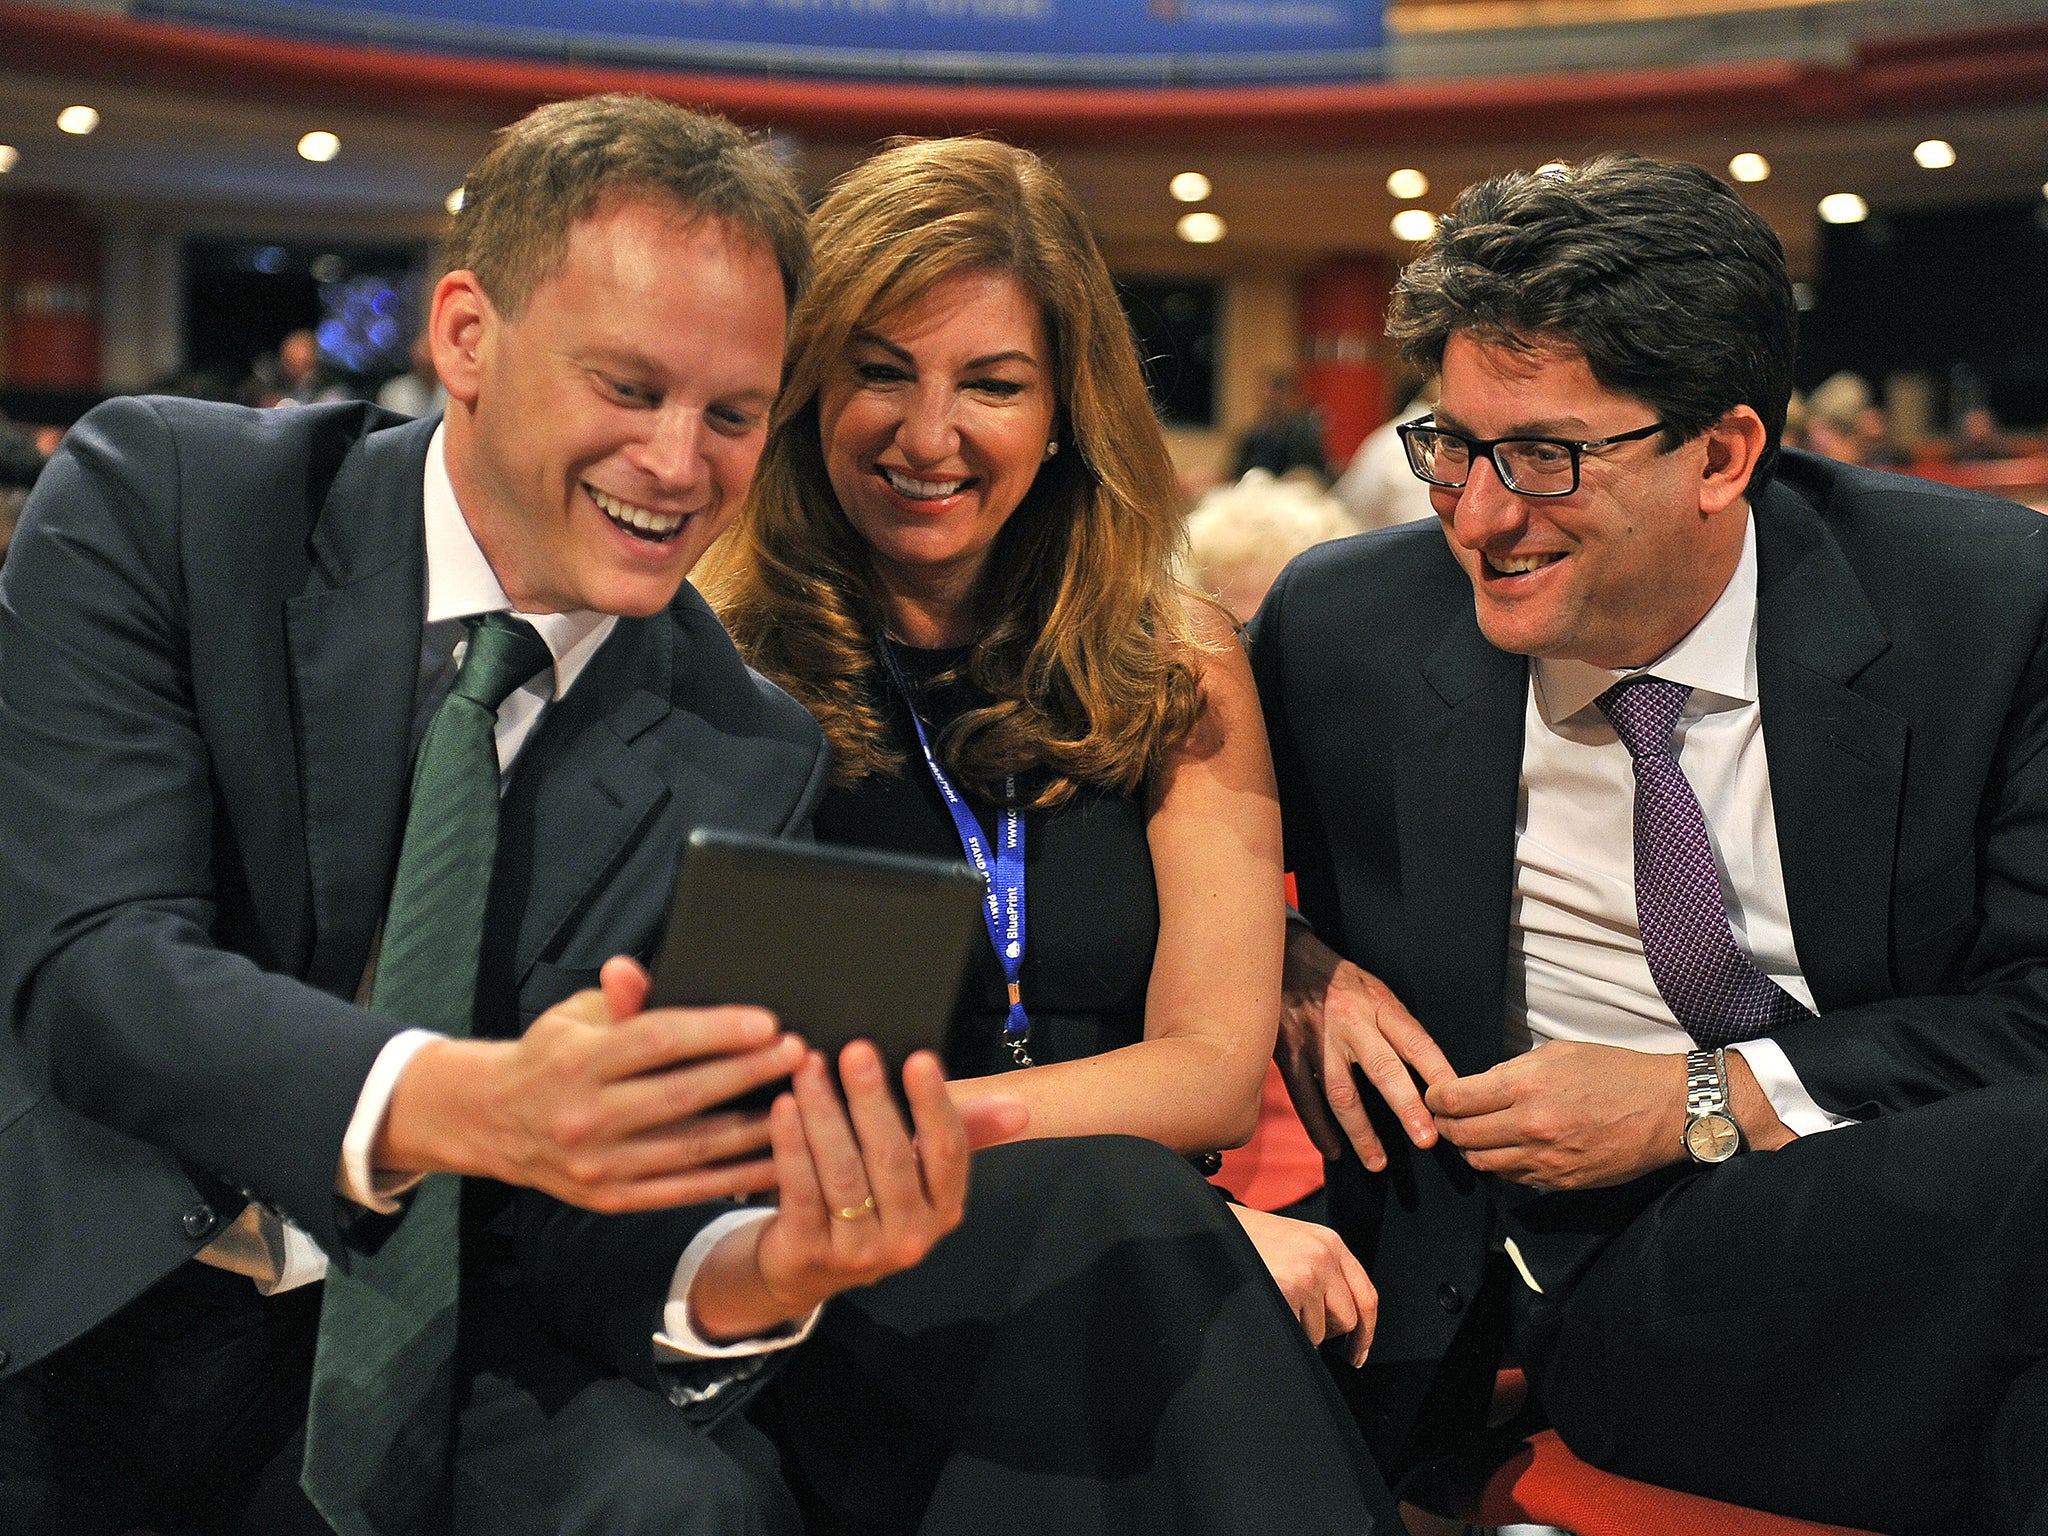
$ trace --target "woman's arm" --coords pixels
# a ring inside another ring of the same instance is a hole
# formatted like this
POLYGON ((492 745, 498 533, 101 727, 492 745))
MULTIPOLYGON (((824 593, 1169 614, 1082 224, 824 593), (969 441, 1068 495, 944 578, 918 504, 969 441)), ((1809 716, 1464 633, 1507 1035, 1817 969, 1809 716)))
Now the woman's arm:
POLYGON ((1124 1133, 1150 1138, 1186 1154, 1242 1144, 1256 1124, 1259 1092, 1276 1031, 1284 921, 1280 829, 1275 787, 1258 701, 1247 659, 1222 618, 1203 607, 1196 624, 1219 648, 1196 655, 1205 704, 1198 725, 1153 778, 1146 831, 1157 884, 1160 928, 1147 996, 1144 1041, 1096 1056, 954 1084, 962 1102, 993 1093, 1022 1100, 1030 1109, 1030 1136, 1124 1133))

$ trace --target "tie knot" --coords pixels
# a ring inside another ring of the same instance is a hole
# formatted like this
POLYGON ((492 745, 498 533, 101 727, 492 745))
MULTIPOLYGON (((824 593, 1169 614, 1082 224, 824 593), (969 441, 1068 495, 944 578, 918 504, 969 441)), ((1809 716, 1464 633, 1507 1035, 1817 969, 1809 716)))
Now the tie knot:
POLYGON ((464 621, 470 634, 466 651, 451 691, 495 713, 514 689, 552 663, 552 655, 534 627, 501 610, 464 621))
POLYGON ((1691 690, 1687 686, 1645 675, 1615 684, 1595 701, 1633 758, 1669 755, 1673 731, 1691 690))

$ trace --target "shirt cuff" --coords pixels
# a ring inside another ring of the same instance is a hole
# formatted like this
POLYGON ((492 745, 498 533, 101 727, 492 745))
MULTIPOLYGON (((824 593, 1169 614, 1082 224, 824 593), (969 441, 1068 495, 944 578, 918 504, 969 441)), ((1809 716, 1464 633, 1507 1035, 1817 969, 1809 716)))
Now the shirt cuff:
POLYGON ((765 1334, 727 1344, 713 1344, 702 1339, 694 1329, 689 1303, 690 1292, 702 1263, 723 1238, 752 1224, 772 1219, 776 1213, 771 1208, 753 1207, 725 1213, 702 1228, 684 1251, 676 1267, 663 1312, 664 1331, 653 1336, 656 1361, 724 1359, 759 1355, 791 1347, 809 1337, 823 1307, 814 1308, 806 1317, 765 1334))
POLYGON ((1729 1049, 1743 1056, 1778 1118, 1797 1136, 1811 1135, 1853 1124, 1853 1120, 1835 1116, 1819 1106, 1807 1092, 1782 1047, 1769 1038, 1758 1038, 1733 1045, 1729 1049))
POLYGON ((392 1215, 401 1209, 400 1198, 423 1180, 424 1174, 379 1173, 370 1166, 371 1150, 385 1122, 391 1099, 403 1070, 420 1048, 444 1037, 430 1030, 408 1029, 392 1037, 378 1054, 363 1084, 354 1114, 345 1132, 336 1187, 341 1196, 379 1215, 392 1215))

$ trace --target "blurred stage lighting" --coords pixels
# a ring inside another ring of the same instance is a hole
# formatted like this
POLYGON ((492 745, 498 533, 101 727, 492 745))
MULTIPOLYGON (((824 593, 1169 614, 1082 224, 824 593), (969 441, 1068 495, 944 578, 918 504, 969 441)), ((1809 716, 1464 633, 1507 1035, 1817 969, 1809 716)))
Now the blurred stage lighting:
POLYGON ((1913 158, 1920 167, 1927 169, 1940 169, 1952 167, 1956 161, 1956 154, 1952 145, 1947 141, 1939 139, 1929 139, 1918 144, 1913 151, 1913 158))
POLYGON ((1437 221, 1435 216, 1427 210, 1418 208, 1406 208, 1397 213, 1391 221, 1391 231, 1397 238, 1411 242, 1427 241, 1435 233, 1437 221))
POLYGON ((57 117, 57 126, 65 133, 80 136, 91 134, 100 123, 100 113, 89 105, 71 105, 62 110, 57 117))
POLYGON ((317 130, 306 133, 297 143, 297 152, 305 160, 315 163, 325 163, 337 158, 341 145, 338 136, 326 130, 317 130))
POLYGON ((1734 180, 1744 183, 1757 183, 1768 179, 1771 173, 1770 163, 1761 153, 1745 152, 1736 155, 1729 161, 1729 172, 1734 180))
POLYGON ((1193 171, 1185 171, 1174 176, 1169 183, 1169 193, 1175 200, 1185 203, 1196 203, 1206 200, 1212 193, 1212 183, 1206 175, 1193 171))
POLYGON ((1836 192, 1823 197, 1818 204, 1818 213, 1822 220, 1830 224, 1843 225, 1863 222, 1869 217, 1869 209, 1865 200, 1857 194, 1846 192, 1836 192))
POLYGON ((1412 167, 1394 170, 1387 178, 1386 186, 1389 193, 1396 198, 1405 201, 1413 201, 1426 195, 1429 189, 1428 177, 1420 170, 1412 167))
POLYGON ((1209 212, 1194 212, 1182 216, 1177 222, 1176 232, 1183 241, 1196 244, 1211 244, 1223 240, 1228 229, 1221 217, 1209 212))

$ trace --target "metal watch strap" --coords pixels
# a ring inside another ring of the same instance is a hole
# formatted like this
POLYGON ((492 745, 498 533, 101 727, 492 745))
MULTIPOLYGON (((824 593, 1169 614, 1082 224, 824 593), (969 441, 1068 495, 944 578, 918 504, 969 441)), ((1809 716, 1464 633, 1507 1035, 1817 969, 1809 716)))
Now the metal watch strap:
POLYGON ((1710 1050, 1693 1050, 1686 1055, 1686 1108, 1688 1121, 1708 1113, 1727 1113, 1727 1099, 1726 1050, 1718 1047, 1710 1050))

